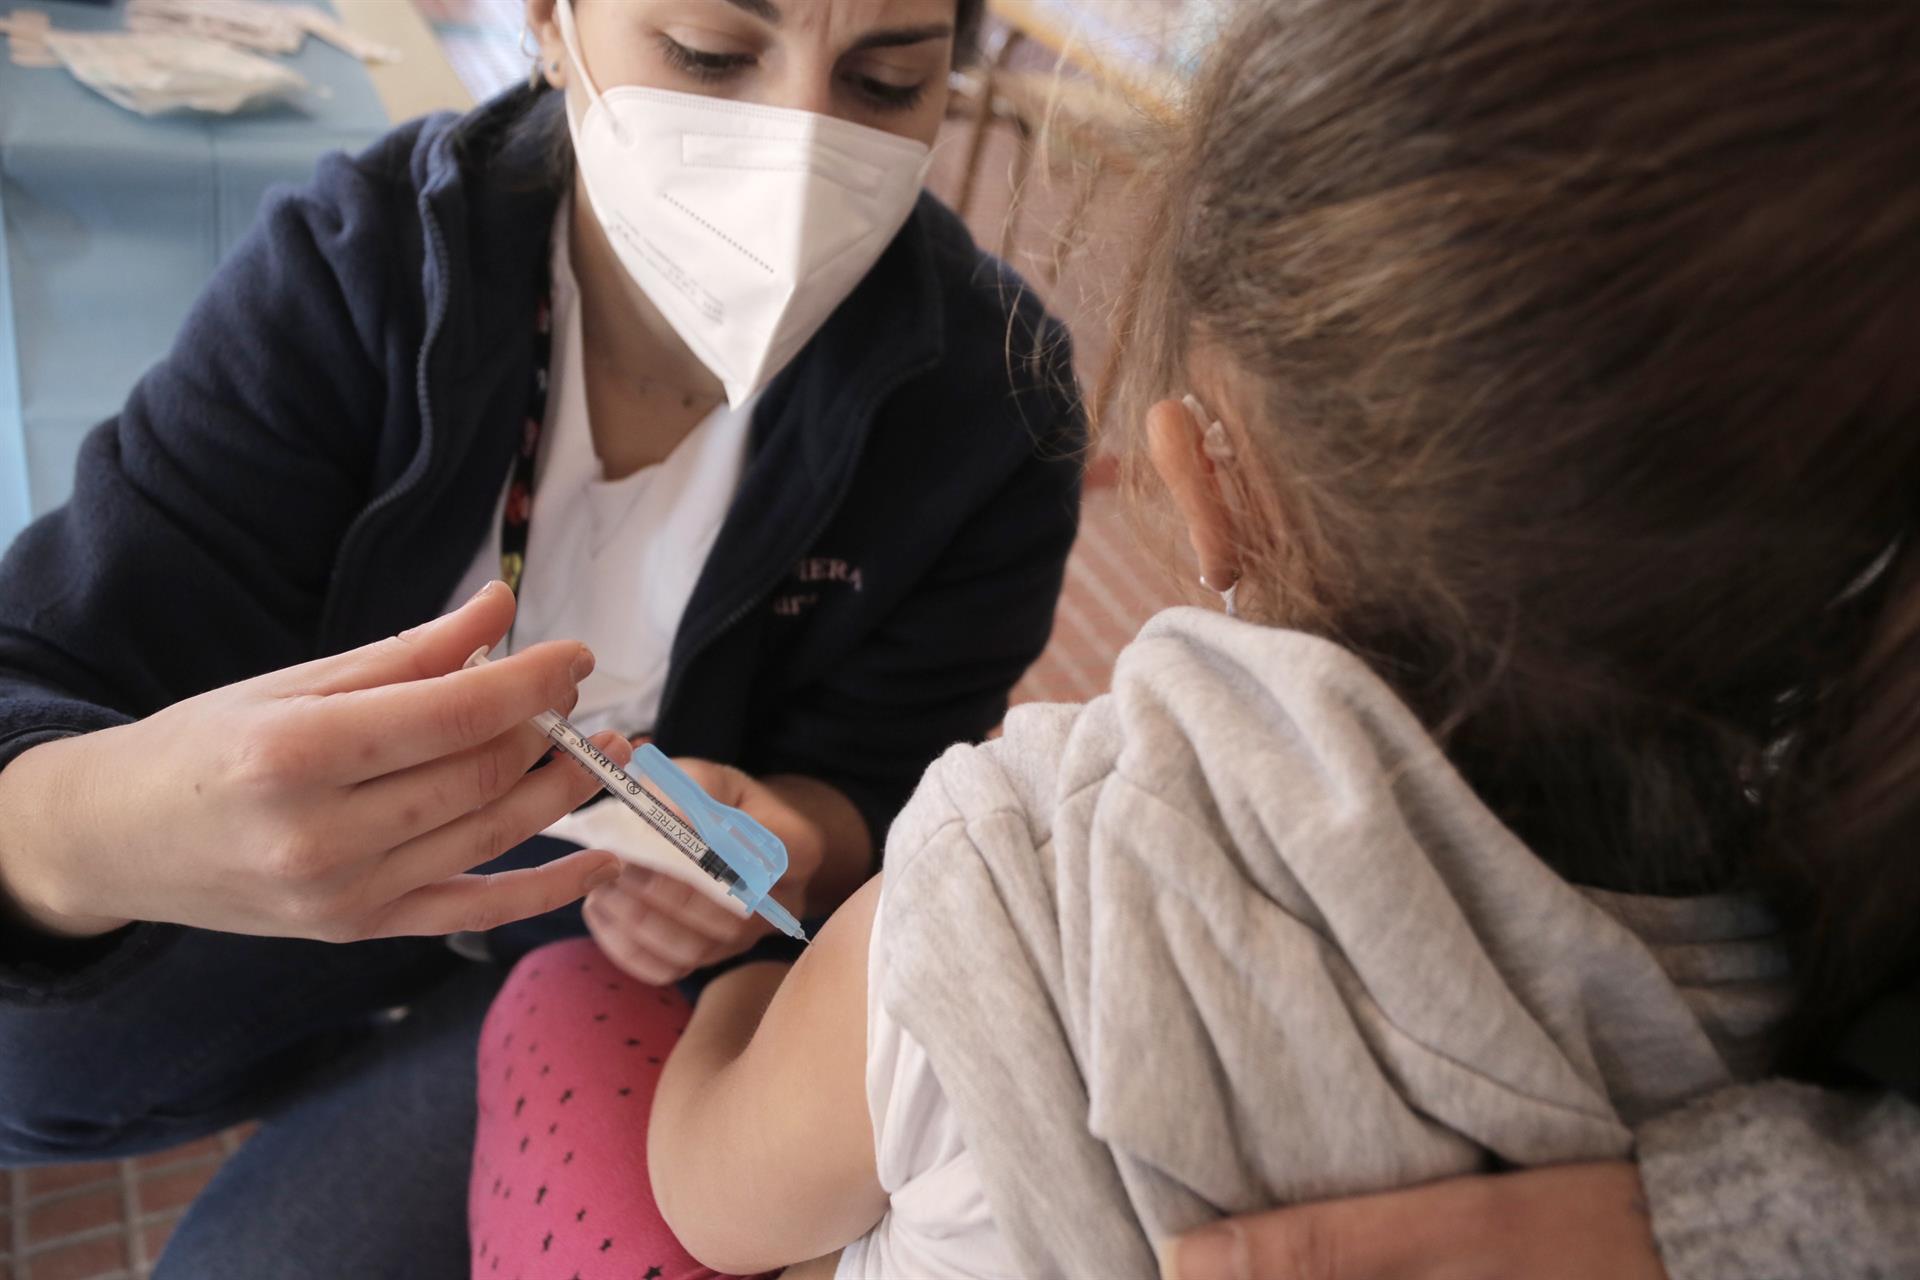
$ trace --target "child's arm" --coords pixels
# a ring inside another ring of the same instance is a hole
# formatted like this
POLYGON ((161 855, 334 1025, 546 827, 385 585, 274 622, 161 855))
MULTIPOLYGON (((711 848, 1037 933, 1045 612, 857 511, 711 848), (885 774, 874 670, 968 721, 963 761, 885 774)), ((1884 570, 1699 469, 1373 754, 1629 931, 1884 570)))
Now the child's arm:
POLYGON ((837 1250, 867 1231, 883 1214, 887 1198, 878 1183, 865 1089, 867 963, 880 880, 876 877, 835 914, 794 967, 757 963, 723 975, 704 990, 687 1029, 666 1063, 653 1104, 647 1152, 658 1209, 686 1249, 708 1268, 737 1275, 772 1270, 837 1250))

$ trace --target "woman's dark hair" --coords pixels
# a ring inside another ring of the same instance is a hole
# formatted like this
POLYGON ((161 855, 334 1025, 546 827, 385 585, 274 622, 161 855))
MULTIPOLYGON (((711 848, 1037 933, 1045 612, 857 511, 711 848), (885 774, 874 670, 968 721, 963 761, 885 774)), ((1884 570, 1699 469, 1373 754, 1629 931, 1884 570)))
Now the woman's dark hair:
MULTIPOLYGON (((540 182, 564 190, 574 177, 572 143, 560 97, 542 80, 535 78, 526 87, 508 92, 529 99, 501 128, 494 142, 503 149, 538 158, 532 169, 540 174, 540 182)), ((986 0, 956 0, 953 52, 954 66, 964 65, 977 55, 986 0)), ((462 148, 473 149, 480 140, 469 125, 463 125, 462 148)))
POLYGON ((1323 633, 1358 651, 1416 709, 1482 796, 1544 859, 1578 882, 1661 893, 1740 885, 1768 892, 1797 937, 1799 996, 1785 1062, 1808 1064, 1865 1004, 1920 972, 1920 10, 1911 0, 1245 0, 1168 146, 1147 248, 1124 311, 1105 434, 1135 432, 1144 406, 1216 364, 1254 448, 1230 473, 1247 520, 1242 607, 1261 620, 1323 633))
POLYGON ((955 23, 954 52, 953 63, 957 66, 966 64, 978 53, 980 31, 984 16, 985 0, 957 0, 955 23))

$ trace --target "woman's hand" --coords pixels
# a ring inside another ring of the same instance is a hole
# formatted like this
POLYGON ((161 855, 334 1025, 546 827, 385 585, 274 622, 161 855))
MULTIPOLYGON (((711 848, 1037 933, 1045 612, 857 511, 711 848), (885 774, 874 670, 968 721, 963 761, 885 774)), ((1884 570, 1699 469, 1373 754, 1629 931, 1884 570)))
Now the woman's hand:
MULTIPOLYGON (((590 894, 583 908, 589 931, 611 960, 634 978, 654 986, 675 983, 694 971, 737 955, 772 929, 756 915, 745 916, 674 876, 626 865, 617 881, 590 894)), ((714 799, 744 811, 782 840, 788 850, 789 868, 773 891, 774 898, 796 914, 823 914, 839 902, 822 903, 817 892, 827 880, 822 874, 832 838, 819 811, 825 784, 786 778, 758 780, 735 768, 705 760, 683 759, 675 761, 714 799)), ((831 793, 845 807, 845 798, 831 793)))
MULTIPOLYGON (((742 915, 731 902, 724 906, 693 885, 670 875, 625 865, 614 882, 590 893, 583 907, 588 930, 611 961, 639 981, 658 986, 677 982, 696 970, 737 955, 772 929, 756 915, 742 915)), ((822 837, 816 825, 778 791, 738 769, 710 761, 682 758, 675 762, 716 801, 743 810, 779 838, 788 849, 789 870, 772 895, 790 909, 796 909, 821 859, 822 837)))
POLYGON ((1303 1205, 1216 1223, 1167 1243, 1161 1260, 1166 1280, 1534 1280, 1667 1280, 1651 1231, 1639 1175, 1634 1164, 1622 1161, 1559 1166, 1497 1175, 1458 1178, 1407 1190, 1303 1205))
MULTIPOLYGON (((334 940, 487 929, 563 905, 617 873, 610 853, 583 851, 538 868, 487 876, 462 874, 544 828, 590 796, 596 784, 583 770, 567 766, 527 772, 549 746, 528 719, 547 708, 570 709, 593 657, 577 642, 544 643, 482 668, 462 670, 471 651, 498 641, 513 617, 513 596, 496 582, 457 611, 392 639, 189 698, 136 723, 36 746, 0 773, 0 897, 42 930, 74 936, 102 933, 136 918, 218 930, 334 940)), ((630 758, 630 747, 616 736, 595 740, 619 762, 630 758)))

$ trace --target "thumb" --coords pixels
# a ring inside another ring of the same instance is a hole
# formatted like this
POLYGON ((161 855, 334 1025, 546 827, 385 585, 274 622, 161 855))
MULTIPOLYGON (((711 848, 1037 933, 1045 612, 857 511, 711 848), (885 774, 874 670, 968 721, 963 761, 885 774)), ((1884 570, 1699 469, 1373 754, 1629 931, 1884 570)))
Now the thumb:
POLYGON ((1255 1280, 1245 1225, 1239 1220, 1230 1218, 1175 1238, 1161 1240, 1157 1246, 1162 1280, 1255 1280))
POLYGON ((751 777, 736 767, 709 760, 692 757, 678 757, 673 762, 684 772, 711 798, 723 804, 736 807, 742 806, 751 788, 751 777))
POLYGON ((460 669, 474 650, 494 646, 506 632, 515 617, 516 600, 505 583, 494 579, 460 607, 402 633, 283 673, 289 685, 307 693, 333 694, 440 676, 460 669))

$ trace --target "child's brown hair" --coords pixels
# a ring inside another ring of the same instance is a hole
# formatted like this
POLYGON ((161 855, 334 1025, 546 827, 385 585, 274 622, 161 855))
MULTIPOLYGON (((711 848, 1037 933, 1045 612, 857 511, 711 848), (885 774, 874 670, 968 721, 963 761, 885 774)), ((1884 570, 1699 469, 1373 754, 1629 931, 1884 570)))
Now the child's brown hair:
POLYGON ((1241 605, 1259 619, 1334 636, 1369 659, 1428 722, 1483 797, 1549 862, 1577 881, 1654 892, 1749 884, 1769 890, 1802 938, 1802 997, 1792 1043, 1813 1048, 1878 992, 1914 976, 1920 949, 1920 5, 1892 0, 1245 0, 1170 148, 1164 190, 1123 322, 1105 431, 1134 432, 1148 400, 1184 390, 1195 366, 1222 368, 1214 393, 1253 446, 1228 473, 1245 519, 1241 605))

